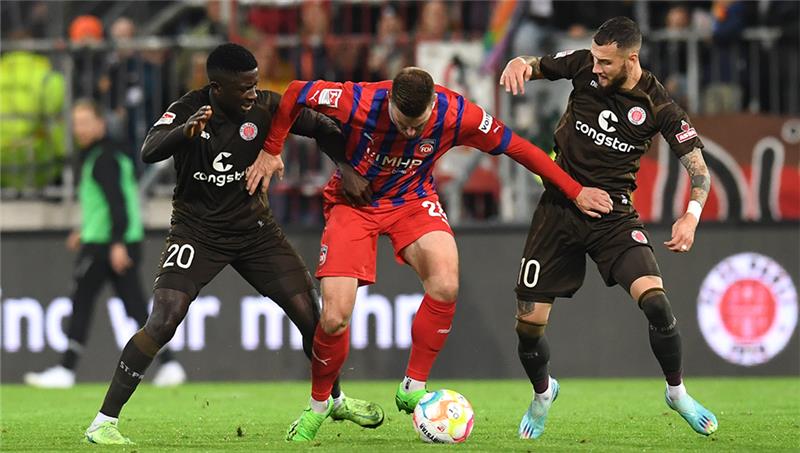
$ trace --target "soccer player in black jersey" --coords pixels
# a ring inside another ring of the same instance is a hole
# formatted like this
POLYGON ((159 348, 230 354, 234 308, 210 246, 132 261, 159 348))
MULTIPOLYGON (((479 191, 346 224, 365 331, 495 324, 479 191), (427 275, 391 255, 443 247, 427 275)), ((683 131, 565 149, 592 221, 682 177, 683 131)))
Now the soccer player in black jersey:
POLYGON ((631 202, 641 155, 649 149, 655 135, 660 132, 689 174, 692 189, 687 211, 673 225, 671 239, 663 244, 674 253, 686 253, 691 249, 702 209, 710 190, 710 175, 702 155, 703 145, 685 112, 673 102, 653 74, 641 68, 639 58, 642 36, 636 23, 626 17, 616 17, 605 22, 594 35, 590 50, 567 51, 544 57, 521 56, 511 60, 502 73, 500 83, 514 94, 524 91, 524 81, 532 79, 571 79, 573 87, 566 110, 555 131, 557 163, 581 184, 607 190, 614 203, 612 212, 598 219, 583 216, 555 190, 548 185, 532 218, 516 287, 518 350, 519 357, 534 389, 533 399, 519 426, 520 438, 538 438, 543 432, 548 410, 558 394, 559 384, 548 374, 549 348, 544 333, 555 297, 572 297, 584 280, 586 253, 593 259, 608 286, 619 285, 627 291, 642 310, 649 323, 649 341, 667 381, 666 403, 684 418, 696 432, 708 436, 718 428, 716 417, 688 395, 682 381, 680 334, 665 291, 649 238, 631 202))
MULTIPOLYGON (((171 105, 149 132, 142 149, 143 161, 150 163, 173 157, 178 177, 174 193, 171 225, 155 282, 153 310, 144 327, 135 333, 123 350, 101 409, 85 434, 90 442, 105 444, 126 444, 131 442, 119 433, 117 424, 119 413, 138 385, 156 353, 169 342, 201 288, 229 264, 261 294, 275 301, 302 333, 305 353, 310 357, 312 341, 319 317, 318 299, 307 268, 272 217, 264 191, 247 190, 245 174, 253 164, 269 131, 272 117, 282 97, 274 92, 256 90, 258 71, 256 60, 245 47, 229 43, 217 47, 207 58, 207 73, 210 83, 202 89, 190 92, 171 105)), ((344 160, 344 141, 337 125, 324 116, 307 109, 293 126, 291 133, 315 138, 323 151, 339 162, 344 160)), ((336 382, 332 396, 334 401, 333 418, 350 420, 362 426, 373 428, 383 423, 384 413, 378 405, 344 396, 336 382)), ((342 173, 353 182, 354 174, 342 173)))

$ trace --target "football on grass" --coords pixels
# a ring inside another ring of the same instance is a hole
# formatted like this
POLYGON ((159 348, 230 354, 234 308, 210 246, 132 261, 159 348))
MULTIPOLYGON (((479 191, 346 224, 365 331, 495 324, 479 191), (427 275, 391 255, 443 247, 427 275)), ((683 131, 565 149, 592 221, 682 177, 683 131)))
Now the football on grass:
POLYGON ((466 441, 472 431, 474 422, 474 413, 471 405, 467 399, 459 393, 451 390, 443 389, 428 393, 420 400, 413 413, 413 421, 415 429, 423 441, 433 443, 460 443, 466 441))

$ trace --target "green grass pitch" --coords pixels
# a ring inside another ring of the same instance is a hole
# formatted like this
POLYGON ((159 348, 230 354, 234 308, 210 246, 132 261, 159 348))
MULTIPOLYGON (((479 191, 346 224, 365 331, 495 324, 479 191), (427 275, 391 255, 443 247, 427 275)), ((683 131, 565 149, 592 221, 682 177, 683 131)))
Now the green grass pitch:
POLYGON ((663 382, 656 379, 562 379, 560 396, 551 410, 545 434, 536 441, 521 441, 516 434, 517 424, 530 399, 530 385, 523 381, 430 381, 429 388, 451 388, 464 394, 472 403, 476 412, 475 429, 465 444, 453 446, 423 444, 415 435, 409 416, 397 412, 393 401, 396 382, 344 382, 345 392, 380 403, 387 412, 386 424, 375 430, 365 430, 347 422, 325 422, 315 442, 295 446, 282 440, 286 429, 306 404, 310 387, 308 382, 223 383, 194 383, 173 389, 159 389, 143 384, 123 411, 120 423, 121 431, 135 442, 135 446, 104 448, 83 443, 81 434, 98 410, 106 385, 84 384, 69 390, 37 390, 18 385, 0 385, 0 451, 76 451, 109 450, 130 452, 193 451, 284 451, 351 452, 420 451, 593 451, 744 451, 798 451, 800 447, 800 378, 788 378, 700 378, 686 380, 691 394, 717 414, 720 425, 718 432, 708 438, 698 435, 663 402, 663 382))

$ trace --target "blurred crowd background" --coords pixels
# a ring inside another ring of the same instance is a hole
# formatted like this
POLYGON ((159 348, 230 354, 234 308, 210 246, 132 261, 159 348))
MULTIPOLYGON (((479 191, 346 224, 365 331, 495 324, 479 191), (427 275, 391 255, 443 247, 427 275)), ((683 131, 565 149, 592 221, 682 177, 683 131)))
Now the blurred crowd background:
MULTIPOLYGON (((637 20, 644 34, 642 65, 653 72, 690 115, 723 120, 731 115, 749 118, 797 118, 800 113, 800 1, 626 1, 606 2, 533 0, 527 1, 381 1, 213 0, 207 1, 9 1, 0 2, 0 118, 1 196, 6 207, 19 203, 41 210, 68 209, 74 199, 78 158, 71 134, 69 107, 77 98, 94 98, 104 109, 110 134, 135 157, 149 128, 170 103, 187 91, 206 85, 205 56, 218 44, 229 40, 245 44, 259 59, 260 88, 281 92, 291 79, 374 81, 392 78, 398 69, 411 64, 425 67, 441 83, 462 92, 497 115, 519 133, 545 149, 552 149, 552 131, 565 106, 570 84, 531 83, 525 98, 512 98, 499 90, 496 79, 508 59, 516 55, 538 55, 588 46, 594 29, 611 16, 625 15, 637 20)), ((542 188, 537 180, 519 171, 509 159, 493 159, 471 149, 456 149, 440 163, 437 176, 449 214, 456 224, 491 222, 526 223, 542 188)), ((284 156, 287 168, 285 180, 271 186, 271 203, 279 222, 291 225, 321 226, 320 192, 333 167, 307 140, 296 139, 288 143, 284 156)), ((168 205, 175 182, 171 162, 148 166, 136 158, 144 205, 168 205)), ((791 177, 796 177, 800 124, 787 122, 789 130, 780 137, 791 177)), ((789 180, 789 208, 784 208, 784 219, 797 210, 799 188, 789 180)), ((168 221, 168 213, 161 216, 162 226, 168 221)))

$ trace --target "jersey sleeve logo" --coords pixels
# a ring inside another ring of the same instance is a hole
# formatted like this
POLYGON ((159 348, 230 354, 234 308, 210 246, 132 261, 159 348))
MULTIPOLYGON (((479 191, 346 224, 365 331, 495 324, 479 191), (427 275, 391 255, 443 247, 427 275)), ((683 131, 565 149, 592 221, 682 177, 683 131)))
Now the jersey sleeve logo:
POLYGON ((342 89, 334 89, 324 88, 319 94, 318 105, 328 106, 329 107, 338 108, 338 103, 342 93, 342 89))
POLYGON ((563 50, 565 51, 561 51, 555 54, 553 58, 556 59, 564 57, 569 55, 575 52, 575 50, 563 50))
POLYGON ((675 136, 679 143, 683 143, 693 138, 697 137, 696 130, 688 124, 685 120, 681 120, 681 132, 675 135, 675 136))
POLYGON ((485 134, 488 134, 491 128, 493 120, 492 116, 485 112, 485 110, 481 109, 483 116, 480 124, 478 129, 485 134))
POLYGON ((161 125, 167 125, 172 124, 176 116, 174 113, 170 112, 165 112, 154 125, 153 127, 161 125))

